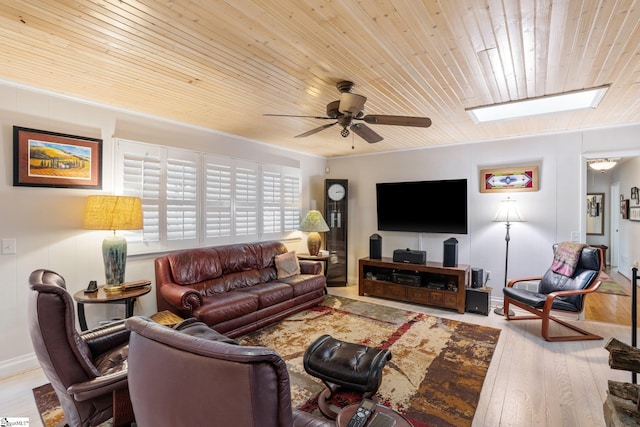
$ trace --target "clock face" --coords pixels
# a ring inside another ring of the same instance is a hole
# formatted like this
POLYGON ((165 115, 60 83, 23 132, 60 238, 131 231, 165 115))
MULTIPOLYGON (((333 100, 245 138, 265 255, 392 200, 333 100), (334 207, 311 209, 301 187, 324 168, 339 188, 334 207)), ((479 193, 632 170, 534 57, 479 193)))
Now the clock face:
POLYGON ((338 184, 332 184, 328 189, 328 194, 329 198, 335 201, 339 201, 343 199, 345 195, 345 189, 342 185, 338 184))

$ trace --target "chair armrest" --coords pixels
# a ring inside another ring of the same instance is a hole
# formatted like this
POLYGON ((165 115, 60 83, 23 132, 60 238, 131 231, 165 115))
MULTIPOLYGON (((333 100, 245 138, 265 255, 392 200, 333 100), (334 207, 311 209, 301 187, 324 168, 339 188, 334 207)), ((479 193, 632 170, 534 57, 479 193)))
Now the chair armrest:
POLYGON ((74 384, 73 384, 67 388, 67 393, 73 396, 75 400, 80 401, 88 400, 111 392, 118 389, 124 388, 128 386, 128 372, 126 369, 114 373, 90 379, 90 380, 74 384))
POLYGON ((571 295, 575 295, 586 294, 594 292, 598 289, 602 282, 600 279, 596 279, 592 285, 586 288, 582 289, 575 290, 555 291, 547 295, 543 309, 545 312, 549 312, 553 304, 553 300, 558 297, 566 296, 571 295))
POLYGON ((81 339, 87 343, 94 357, 95 357, 103 353, 129 341, 130 331, 126 329, 124 320, 120 320, 84 332, 80 334, 81 339))
POLYGON ((181 286, 174 283, 168 283, 164 282, 159 289, 161 294, 165 301, 180 311, 185 311, 190 314, 197 308, 203 305, 202 297, 199 292, 187 286, 181 286))
POLYGON ((528 281, 538 281, 542 280, 543 276, 537 276, 533 277, 529 277, 519 278, 513 279, 508 282, 507 287, 513 287, 516 283, 528 281))
POLYGON ((321 262, 317 261, 305 260, 300 260, 299 262, 301 274, 322 274, 322 266, 321 262))

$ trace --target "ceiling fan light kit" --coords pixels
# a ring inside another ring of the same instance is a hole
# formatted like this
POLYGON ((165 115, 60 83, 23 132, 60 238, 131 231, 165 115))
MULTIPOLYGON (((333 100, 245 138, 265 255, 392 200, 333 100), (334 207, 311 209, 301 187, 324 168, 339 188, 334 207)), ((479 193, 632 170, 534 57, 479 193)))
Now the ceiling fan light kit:
POLYGON ((339 81, 336 86, 341 95, 340 100, 330 102, 326 107, 326 117, 320 116, 305 116, 278 114, 264 114, 264 116, 295 117, 325 120, 337 120, 332 123, 323 125, 295 136, 295 138, 303 138, 314 134, 338 124, 342 127, 340 134, 345 138, 349 136, 351 131, 369 143, 374 143, 384 140, 381 136, 365 124, 419 127, 426 128, 430 126, 432 122, 429 118, 423 117, 380 115, 365 115, 364 106, 367 100, 366 96, 352 93, 354 85, 351 81, 339 81), (362 121, 366 123, 354 123, 354 121, 362 121))

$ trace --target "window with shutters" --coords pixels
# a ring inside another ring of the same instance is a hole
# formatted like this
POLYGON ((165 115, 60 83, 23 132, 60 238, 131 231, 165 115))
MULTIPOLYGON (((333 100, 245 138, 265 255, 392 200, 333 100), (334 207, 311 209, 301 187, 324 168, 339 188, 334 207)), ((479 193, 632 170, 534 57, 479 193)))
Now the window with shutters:
POLYGON ((291 232, 296 231, 300 220, 300 170, 296 168, 265 164, 222 156, 176 149, 121 139, 116 139, 116 188, 123 194, 143 198, 144 230, 125 233, 130 245, 130 253, 137 253, 240 242, 286 238, 291 232))

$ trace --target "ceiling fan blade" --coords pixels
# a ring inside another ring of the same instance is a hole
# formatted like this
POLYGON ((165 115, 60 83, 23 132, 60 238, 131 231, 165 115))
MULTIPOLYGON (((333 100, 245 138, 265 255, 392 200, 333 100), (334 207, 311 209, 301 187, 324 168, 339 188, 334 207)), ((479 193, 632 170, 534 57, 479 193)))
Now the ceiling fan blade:
POLYGON ((328 117, 324 116, 315 116, 295 115, 275 114, 263 114, 263 116, 280 117, 286 117, 303 118, 324 119, 328 119, 335 120, 335 118, 328 117))
POLYGON ((295 138, 300 138, 309 136, 328 128, 338 123, 334 121, 334 123, 322 125, 323 126, 318 127, 306 132, 295 136, 295 138))
POLYGON ((362 118, 362 120, 370 124, 395 125, 400 126, 429 127, 432 123, 431 118, 421 117, 400 116, 382 115, 368 115, 362 118))
POLYGON ((383 137, 378 134, 370 128, 364 124, 360 123, 355 124, 351 125, 350 130, 352 131, 369 143, 375 143, 383 140, 383 137))

